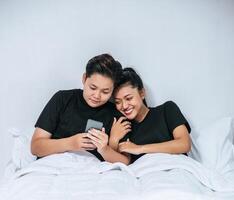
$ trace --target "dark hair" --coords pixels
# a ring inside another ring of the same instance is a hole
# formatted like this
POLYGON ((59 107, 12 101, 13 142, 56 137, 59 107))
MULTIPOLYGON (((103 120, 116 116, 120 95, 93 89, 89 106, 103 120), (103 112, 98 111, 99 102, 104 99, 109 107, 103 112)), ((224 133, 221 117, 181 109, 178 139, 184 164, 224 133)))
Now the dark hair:
MULTIPOLYGON (((120 78, 117 83, 115 88, 114 93, 121 87, 125 85, 130 85, 134 88, 137 88, 139 90, 145 89, 144 88, 143 82, 141 78, 133 68, 129 67, 122 69, 122 73, 120 78)), ((147 104, 145 100, 145 98, 143 101, 146 106, 147 106, 147 104)))
POLYGON ((101 54, 90 59, 87 64, 86 67, 86 76, 89 77, 94 74, 97 73, 108 77, 112 79, 114 83, 115 86, 116 84, 116 82, 118 78, 119 78, 121 74, 122 68, 121 64, 110 55, 108 54, 101 54))

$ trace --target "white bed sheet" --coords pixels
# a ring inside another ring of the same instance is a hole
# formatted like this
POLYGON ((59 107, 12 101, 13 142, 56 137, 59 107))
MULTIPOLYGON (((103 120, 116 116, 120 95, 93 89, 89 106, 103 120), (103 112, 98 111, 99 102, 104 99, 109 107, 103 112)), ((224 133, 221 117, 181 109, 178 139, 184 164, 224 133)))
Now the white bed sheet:
POLYGON ((17 172, 11 177, 2 183, 0 189, 0 200, 50 200, 54 199, 59 200, 76 200, 80 199, 84 200, 93 199, 97 200, 114 199, 147 199, 151 200, 163 199, 165 200, 170 199, 177 200, 200 199, 204 200, 209 199, 234 199, 234 184, 229 180, 225 179, 217 174, 208 170, 194 160, 184 155, 156 154, 149 154, 144 156, 131 165, 127 166, 121 163, 112 164, 107 162, 101 162, 92 155, 84 152, 85 153, 66 153, 49 156, 38 160, 21 170, 17 172))

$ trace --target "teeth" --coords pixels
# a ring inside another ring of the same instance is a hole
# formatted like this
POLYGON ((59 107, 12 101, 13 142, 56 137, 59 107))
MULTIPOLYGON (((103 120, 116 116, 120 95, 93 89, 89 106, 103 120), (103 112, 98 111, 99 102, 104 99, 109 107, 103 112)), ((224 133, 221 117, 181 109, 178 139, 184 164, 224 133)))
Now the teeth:
POLYGON ((133 109, 130 109, 125 111, 126 114, 130 114, 131 113, 133 109))

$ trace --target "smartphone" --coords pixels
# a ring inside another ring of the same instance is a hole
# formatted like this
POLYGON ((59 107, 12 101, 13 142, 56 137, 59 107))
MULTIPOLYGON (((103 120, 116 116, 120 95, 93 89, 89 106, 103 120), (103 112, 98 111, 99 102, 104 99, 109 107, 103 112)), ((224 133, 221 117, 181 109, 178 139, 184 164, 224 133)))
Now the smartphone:
POLYGON ((103 123, 102 122, 90 119, 88 119, 85 130, 85 132, 89 132, 87 131, 92 128, 96 129, 101 130, 103 126, 103 123))

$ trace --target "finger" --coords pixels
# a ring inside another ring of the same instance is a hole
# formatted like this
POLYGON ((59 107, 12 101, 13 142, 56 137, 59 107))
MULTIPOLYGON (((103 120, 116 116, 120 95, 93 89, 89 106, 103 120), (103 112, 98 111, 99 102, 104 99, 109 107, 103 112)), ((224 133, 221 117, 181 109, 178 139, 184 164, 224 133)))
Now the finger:
POLYGON ((99 139, 101 139, 101 134, 98 133, 93 131, 89 131, 89 136, 88 136, 90 139, 90 136, 95 137, 99 139))
POLYGON ((95 147, 100 148, 101 144, 100 146, 100 143, 93 140, 92 141, 93 145, 95 145, 95 147))
POLYGON ((101 140, 104 140, 109 137, 108 136, 105 132, 97 131, 99 130, 90 132, 91 134, 92 135, 101 140))
POLYGON ((102 127, 102 130, 100 130, 94 129, 94 133, 95 132, 99 135, 108 135, 105 133, 105 129, 106 128, 102 127))
POLYGON ((103 139, 108 138, 108 136, 105 132, 101 132, 97 134, 103 139))
POLYGON ((83 148, 95 149, 97 147, 92 143, 93 144, 83 143, 82 145, 82 149, 83 148))
POLYGON ((97 145, 101 146, 108 143, 108 140, 104 138, 100 138, 94 137, 93 136, 92 143, 96 143, 94 144, 97 145))
POLYGON ((115 116, 112 124, 112 127, 116 122, 117 121, 115 116))
POLYGON ((125 152, 125 148, 123 146, 119 146, 119 152, 125 152))
POLYGON ((89 135, 94 135, 92 136, 98 137, 99 136, 99 132, 96 132, 98 131, 94 129, 90 129, 88 132, 89 135))
POLYGON ((125 146, 126 142, 123 142, 119 144, 119 148, 123 148, 125 146))
POLYGON ((87 137, 87 134, 89 133, 80 133, 79 135, 83 137, 83 138, 87 137))
POLYGON ((91 129, 87 132, 95 133, 99 133, 97 134, 101 133, 101 131, 97 129, 92 128, 93 129, 91 129))
POLYGON ((127 125, 123 127, 126 129, 131 129, 131 125, 127 125))
POLYGON ((128 128, 124 131, 126 131, 126 133, 131 132, 133 130, 130 128, 128 128))
POLYGON ((97 142, 100 141, 100 138, 97 137, 92 135, 93 134, 89 134, 88 138, 90 138, 92 143, 92 141, 95 141, 97 142))
POLYGON ((131 129, 126 129, 122 131, 122 137, 124 137, 127 133, 131 132, 131 129))
POLYGON ((129 121, 125 121, 121 123, 123 126, 131 125, 131 122, 129 121))
POLYGON ((119 143, 119 145, 123 145, 127 143, 126 141, 119 143))
POLYGON ((108 141, 108 135, 104 133, 100 133, 98 139, 99 139, 104 142, 104 141, 108 141))
POLYGON ((82 143, 91 143, 91 138, 90 140, 88 136, 84 138, 82 138, 82 143))
POLYGON ((122 123, 123 120, 127 119, 127 118, 123 116, 119 118, 118 121, 120 123, 122 123))

